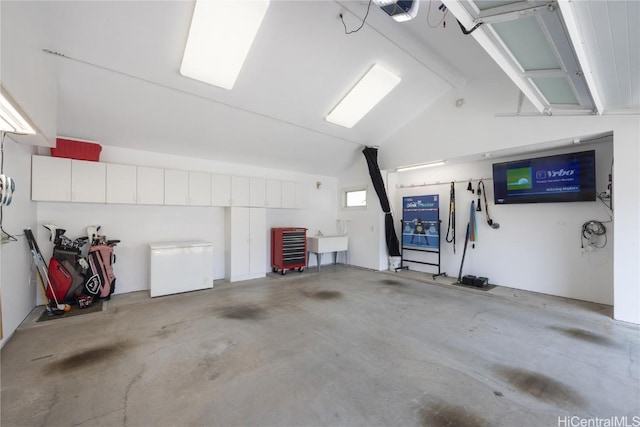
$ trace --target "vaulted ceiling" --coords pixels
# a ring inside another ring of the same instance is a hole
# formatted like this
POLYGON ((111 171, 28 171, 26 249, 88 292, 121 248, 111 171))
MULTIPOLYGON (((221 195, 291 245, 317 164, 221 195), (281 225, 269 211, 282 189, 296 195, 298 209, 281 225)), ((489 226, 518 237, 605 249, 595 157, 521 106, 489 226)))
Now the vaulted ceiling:
MULTIPOLYGON (((226 90, 183 77, 178 73, 195 3, 188 1, 44 1, 37 4, 50 24, 42 48, 52 52, 57 72, 58 92, 57 135, 88 139, 115 146, 330 175, 337 175, 352 163, 364 145, 382 145, 395 132, 448 91, 473 79, 506 79, 502 71, 471 37, 463 35, 450 13, 443 27, 439 1, 422 1, 417 19, 399 24, 372 4, 363 29, 348 36, 339 17, 342 13, 347 30, 358 28, 368 7, 367 1, 272 1, 233 90, 226 90), (399 86, 351 130, 325 122, 325 116, 374 63, 379 63, 403 78, 399 86)), ((631 52, 620 65, 632 71, 638 69, 638 54, 631 52)), ((595 5, 588 10, 594 32, 601 23, 595 5)), ((631 89, 638 88, 637 78, 617 70, 631 89)), ((624 87, 617 86, 616 104, 623 102, 624 87)), ((608 52, 605 40, 596 40, 600 50, 608 52)), ((637 106, 637 94, 626 101, 637 106)), ((626 49, 638 47, 631 42, 626 49)), ((612 48, 613 55, 623 54, 612 48)), ((626 35, 637 34, 637 28, 626 35)))

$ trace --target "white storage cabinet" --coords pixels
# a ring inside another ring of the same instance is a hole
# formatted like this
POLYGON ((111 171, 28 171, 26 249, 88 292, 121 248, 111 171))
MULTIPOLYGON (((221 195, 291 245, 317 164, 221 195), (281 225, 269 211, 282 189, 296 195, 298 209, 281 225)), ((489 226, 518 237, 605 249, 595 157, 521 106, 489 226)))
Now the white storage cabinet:
POLYGON ((106 203, 133 204, 137 203, 137 166, 116 164, 106 163, 106 203))
POLYGON ((211 174, 211 206, 221 206, 225 207, 231 205, 231 176, 225 175, 211 174))
POLYGON ((266 277, 267 250, 266 208, 260 208, 230 207, 226 213, 226 252, 225 256, 226 264, 226 278, 231 282, 266 277))
POLYGON ((161 205, 164 204, 164 169, 148 167, 137 167, 137 204, 161 205))
POLYGON ((32 161, 31 199, 35 201, 71 201, 71 159, 45 156, 39 156, 33 155, 32 161))

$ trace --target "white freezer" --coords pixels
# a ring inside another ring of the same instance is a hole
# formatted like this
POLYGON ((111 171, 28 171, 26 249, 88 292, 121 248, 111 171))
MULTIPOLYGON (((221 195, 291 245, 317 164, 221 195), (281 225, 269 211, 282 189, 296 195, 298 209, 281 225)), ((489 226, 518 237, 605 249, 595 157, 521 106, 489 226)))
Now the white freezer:
POLYGON ((204 241, 178 241, 174 242, 161 242, 149 244, 150 252, 150 296, 154 297, 204 289, 213 288, 213 243, 204 241))

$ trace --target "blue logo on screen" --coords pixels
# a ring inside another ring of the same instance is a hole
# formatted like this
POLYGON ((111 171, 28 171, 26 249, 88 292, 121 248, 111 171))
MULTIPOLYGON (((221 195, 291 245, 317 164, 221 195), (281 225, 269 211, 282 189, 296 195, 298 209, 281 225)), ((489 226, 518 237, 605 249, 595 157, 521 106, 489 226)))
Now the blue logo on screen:
POLYGON ((575 174, 575 170, 571 169, 567 170, 563 168, 559 170, 551 170, 547 171, 548 176, 552 178, 555 177, 563 177, 572 176, 575 174))

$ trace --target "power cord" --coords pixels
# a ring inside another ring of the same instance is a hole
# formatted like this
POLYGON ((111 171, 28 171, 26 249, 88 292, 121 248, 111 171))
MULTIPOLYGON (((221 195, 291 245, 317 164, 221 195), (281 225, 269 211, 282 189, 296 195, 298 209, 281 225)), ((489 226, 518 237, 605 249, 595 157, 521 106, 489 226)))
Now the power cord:
MULTIPOLYGON (((593 248, 600 249, 604 248, 607 244, 606 228, 603 222, 595 220, 589 220, 582 225, 581 234, 581 249, 589 251, 593 249, 593 248), (601 246, 597 244, 601 237, 604 236, 604 241, 601 246)), ((612 221, 607 221, 608 223, 612 221)))
POLYGON ((343 13, 341 12, 339 16, 344 28, 345 34, 350 34, 355 33, 362 29, 365 23, 369 13, 372 1, 373 0, 369 0, 366 13, 362 21, 362 22, 358 28, 354 30, 347 30, 347 28, 345 22, 344 23, 343 13))
POLYGON ((437 8, 442 11, 443 15, 441 19, 436 25, 432 25, 430 22, 431 7, 432 1, 433 0, 429 0, 429 3, 427 15, 427 25, 431 28, 437 28, 442 24, 444 29, 445 27, 446 29, 446 20, 445 20, 448 13, 448 8, 442 4, 437 8))

